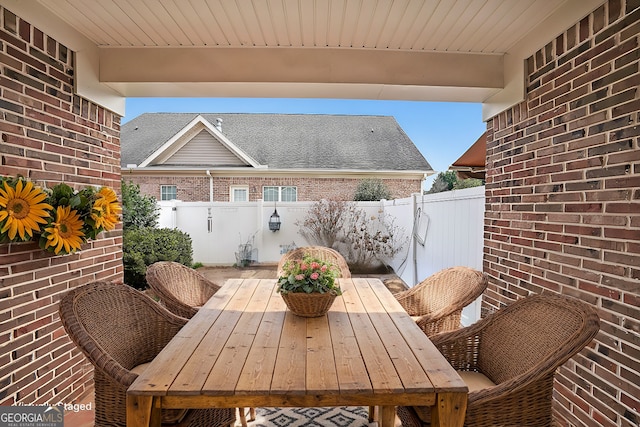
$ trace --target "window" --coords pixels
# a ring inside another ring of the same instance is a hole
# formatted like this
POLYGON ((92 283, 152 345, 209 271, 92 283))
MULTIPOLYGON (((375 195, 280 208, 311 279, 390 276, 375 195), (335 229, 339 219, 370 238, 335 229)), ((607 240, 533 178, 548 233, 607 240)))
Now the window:
POLYGON ((230 189, 230 200, 233 202, 247 202, 248 200, 248 196, 249 190, 248 186, 232 186, 230 189))
POLYGON ((264 186, 263 189, 263 200, 266 201, 294 202, 297 201, 297 187, 289 186, 264 186))
POLYGON ((173 185, 161 185, 160 189, 161 195, 160 201, 174 200, 177 199, 177 186, 173 185))

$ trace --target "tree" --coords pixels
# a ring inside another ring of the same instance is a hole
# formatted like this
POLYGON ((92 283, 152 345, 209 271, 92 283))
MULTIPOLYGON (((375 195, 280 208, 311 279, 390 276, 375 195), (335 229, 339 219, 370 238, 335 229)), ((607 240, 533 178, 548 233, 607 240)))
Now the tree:
POLYGON ((391 194, 385 183, 380 179, 361 179, 359 182, 354 195, 354 201, 378 201, 383 199, 387 200, 391 199, 391 194))
POLYGON ((151 227, 157 226, 159 215, 158 207, 154 197, 141 194, 139 185, 132 182, 127 182, 123 179, 121 183, 122 193, 122 209, 123 229, 127 229, 151 227))
POLYGON ((445 172, 440 172, 433 182, 431 189, 426 193, 437 193, 452 190, 458 179, 455 171, 447 171, 445 172))

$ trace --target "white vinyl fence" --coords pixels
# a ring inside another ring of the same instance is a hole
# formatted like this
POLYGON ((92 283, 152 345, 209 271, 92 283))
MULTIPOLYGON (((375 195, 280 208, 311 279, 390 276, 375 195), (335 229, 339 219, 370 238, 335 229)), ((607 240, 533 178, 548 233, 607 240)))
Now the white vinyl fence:
MULTIPOLYGON (((485 205, 484 186, 467 189, 424 195, 416 194, 409 198, 377 202, 357 202, 359 208, 365 209, 372 218, 377 218, 382 214, 391 219, 407 239, 403 248, 395 257, 387 262, 408 285, 412 286, 441 269, 461 265, 482 270, 484 209, 485 205)), ((310 245, 298 232, 299 226, 295 224, 303 221, 309 207, 315 202, 282 202, 277 204, 258 202, 189 202, 171 201, 159 202, 160 210, 159 227, 177 228, 189 234, 193 243, 194 261, 209 265, 234 265, 244 258, 259 263, 277 263, 283 253, 293 247, 310 245), (268 221, 275 208, 283 222, 278 232, 269 231, 268 221)), ((468 324, 479 317, 480 309, 475 303, 463 312, 463 323, 468 324)))

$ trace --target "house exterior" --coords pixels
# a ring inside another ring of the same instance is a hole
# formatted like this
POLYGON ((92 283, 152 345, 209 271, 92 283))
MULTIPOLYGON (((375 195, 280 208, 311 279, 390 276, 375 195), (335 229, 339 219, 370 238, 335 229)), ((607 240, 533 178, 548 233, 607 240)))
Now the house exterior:
POLYGON ((395 199, 420 192, 424 178, 435 172, 393 117, 383 116, 296 114, 206 114, 184 113, 145 113, 124 124, 121 133, 122 159, 122 177, 139 185, 142 193, 160 200, 205 201, 310 201, 322 199, 352 200, 357 186, 361 179, 381 178, 395 199))
MULTIPOLYGON (((601 318, 601 331, 591 344, 555 372, 554 419, 560 427, 637 427, 640 422, 640 325, 640 149, 639 54, 640 2, 636 0, 546 0, 487 2, 448 1, 390 2, 388 10, 354 6, 332 9, 336 14, 312 13, 326 3, 316 2, 302 13, 280 13, 293 2, 270 1, 274 13, 255 13, 256 2, 236 2, 231 14, 219 7, 217 23, 225 25, 226 44, 197 39, 221 32, 210 20, 191 13, 192 26, 175 27, 189 19, 184 15, 152 24, 140 19, 151 8, 178 15, 178 2, 135 2, 104 0, 99 3, 80 0, 0 0, 0 64, 0 173, 7 175, 21 174, 44 185, 63 181, 75 186, 104 185, 117 189, 120 181, 120 121, 126 96, 225 96, 326 97, 481 102, 488 131, 483 269, 490 281, 482 301, 484 313, 495 311, 526 295, 548 292, 572 296, 592 304, 601 318), (142 15, 131 12, 132 6, 146 8, 142 15)), ((59 256, 43 252, 35 242, 0 244, 0 406, 79 402, 92 391, 93 368, 64 332, 57 313, 59 299, 66 291, 94 280, 117 281, 123 278, 121 228, 99 235, 76 254, 59 256)))

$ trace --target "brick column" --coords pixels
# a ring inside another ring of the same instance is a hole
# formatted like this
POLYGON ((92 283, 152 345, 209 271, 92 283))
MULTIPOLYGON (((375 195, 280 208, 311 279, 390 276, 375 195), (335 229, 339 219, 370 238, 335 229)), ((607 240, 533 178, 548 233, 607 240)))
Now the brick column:
POLYGON ((490 312, 531 293, 552 292, 566 294, 591 303, 598 309, 602 322, 601 332, 592 345, 558 370, 554 403, 558 420, 562 426, 639 426, 640 380, 640 159, 640 82, 639 63, 640 3, 636 0, 610 0, 564 33, 557 36, 527 60, 527 93, 525 101, 488 121, 487 166, 484 269, 490 276, 490 284, 483 302, 483 312, 490 312))
MULTIPOLYGON (((0 7, 1 24, 0 29, 0 175, 9 176, 22 175, 41 185, 50 187, 62 181, 77 188, 87 185, 105 185, 120 191, 120 116, 73 94, 73 52, 5 8, 0 7)), ((71 342, 60 324, 57 312, 60 296, 69 289, 94 280, 123 280, 121 225, 113 231, 101 234, 98 239, 87 243, 79 253, 65 256, 55 256, 40 249, 36 242, 0 244, 0 405, 59 403, 76 403, 90 389, 93 379, 91 366, 71 342)))

